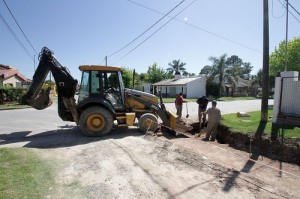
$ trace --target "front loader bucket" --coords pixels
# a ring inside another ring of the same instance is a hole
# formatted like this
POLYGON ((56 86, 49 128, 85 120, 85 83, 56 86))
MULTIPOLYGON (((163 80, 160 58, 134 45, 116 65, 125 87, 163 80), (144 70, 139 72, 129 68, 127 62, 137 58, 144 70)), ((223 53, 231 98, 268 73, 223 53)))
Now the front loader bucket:
POLYGON ((166 108, 166 112, 168 116, 169 122, 169 127, 174 130, 177 134, 180 133, 182 134, 190 131, 194 128, 185 122, 174 113, 171 111, 167 109, 166 108))
POLYGON ((37 97, 28 101, 28 105, 33 107, 34 108, 38 110, 42 110, 50 106, 51 106, 51 105, 53 101, 53 90, 49 87, 46 91, 45 93, 41 94, 37 97))

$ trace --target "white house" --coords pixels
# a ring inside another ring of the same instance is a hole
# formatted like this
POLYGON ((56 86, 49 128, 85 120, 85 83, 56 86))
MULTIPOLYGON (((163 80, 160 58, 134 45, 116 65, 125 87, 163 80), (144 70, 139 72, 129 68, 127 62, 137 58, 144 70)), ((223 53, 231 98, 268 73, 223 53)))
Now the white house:
POLYGON ((206 76, 190 77, 183 77, 179 74, 178 74, 172 79, 168 79, 152 84, 152 93, 157 95, 160 90, 161 92, 163 97, 176 97, 176 94, 182 93, 185 98, 198 98, 203 96, 206 95, 206 84, 207 78, 206 76))

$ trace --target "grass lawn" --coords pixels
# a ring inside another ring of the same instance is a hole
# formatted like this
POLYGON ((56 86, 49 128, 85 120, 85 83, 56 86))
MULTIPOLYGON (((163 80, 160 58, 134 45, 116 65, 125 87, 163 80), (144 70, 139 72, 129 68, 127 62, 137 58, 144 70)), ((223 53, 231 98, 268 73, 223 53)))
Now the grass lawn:
POLYGON ((252 97, 220 97, 222 98, 218 98, 217 100, 222 101, 226 101, 241 100, 254 100, 258 98, 252 97))
MULTIPOLYGON (((230 130, 234 132, 251 133, 255 133, 257 130, 259 126, 260 120, 260 115, 261 111, 256 111, 254 112, 249 112, 250 117, 238 117, 237 118, 236 113, 232 114, 228 114, 221 116, 223 117, 222 124, 230 128, 230 130)), ((284 138, 300 138, 300 128, 296 128, 292 129, 285 129, 284 132, 284 138)), ((264 130, 264 134, 269 135, 271 135, 271 130, 272 124, 271 120, 269 121, 268 121, 264 130)), ((272 110, 269 110, 268 113, 269 117, 272 116, 272 110)))
POLYGON ((0 148, 0 198, 12 199, 17 198, 45 198, 46 195, 50 188, 54 183, 54 177, 51 168, 45 163, 40 160, 33 152, 28 149, 22 148, 0 148))

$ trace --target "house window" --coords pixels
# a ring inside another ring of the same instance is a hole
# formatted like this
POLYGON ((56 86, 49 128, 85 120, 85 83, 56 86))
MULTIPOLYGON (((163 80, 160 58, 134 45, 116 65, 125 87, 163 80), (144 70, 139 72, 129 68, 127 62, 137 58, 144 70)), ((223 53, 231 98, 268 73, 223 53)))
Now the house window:
POLYGON ((11 83, 6 83, 8 84, 4 84, 4 86, 9 87, 13 87, 13 84, 11 83))

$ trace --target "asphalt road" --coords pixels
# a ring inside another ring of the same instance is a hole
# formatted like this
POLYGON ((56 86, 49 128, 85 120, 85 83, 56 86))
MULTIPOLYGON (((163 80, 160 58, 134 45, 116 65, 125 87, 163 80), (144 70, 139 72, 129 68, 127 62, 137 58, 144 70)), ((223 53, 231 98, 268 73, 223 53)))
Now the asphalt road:
MULTIPOLYGON (((222 114, 226 114, 240 112, 248 112, 260 110, 261 106, 261 100, 237 100, 235 101, 217 101, 217 106, 220 110, 222 114)), ((198 114, 198 104, 194 102, 188 102, 188 109, 189 115, 193 116, 198 114)), ((166 103, 166 107, 176 112, 175 105, 174 103, 166 103)), ((184 104, 183 109, 183 114, 187 113, 186 112, 186 104, 184 104)), ((268 104, 273 106, 273 100, 269 100, 268 104)), ((211 102, 209 102, 208 107, 211 107, 211 102)))
MULTIPOLYGON (((0 111, 0 134, 8 134, 12 135, 17 134, 31 135, 39 133, 69 129, 75 126, 75 122, 70 122, 62 121, 59 117, 57 113, 57 104, 54 104, 46 109, 42 110, 36 110, 32 108, 15 110, 6 110, 0 111)), ((222 114, 234 113, 239 112, 247 112, 251 111, 260 110, 261 104, 261 100, 248 100, 246 101, 222 101, 218 102, 217 106, 221 111, 222 114)), ((191 119, 197 118, 198 110, 198 105, 194 102, 188 102, 188 108, 189 114, 191 119)), ((166 103, 166 107, 176 112, 175 107, 173 103, 166 103)), ((184 106, 183 111, 183 115, 187 114, 186 113, 186 106, 184 106)), ((269 105, 273 105, 273 100, 269 100, 269 105)), ((211 103, 207 106, 210 107, 211 103)), ((78 131, 80 129, 75 129, 78 131)))

